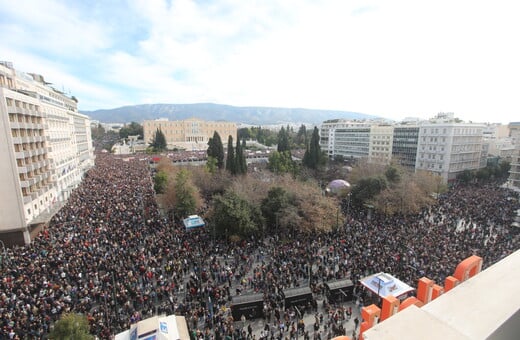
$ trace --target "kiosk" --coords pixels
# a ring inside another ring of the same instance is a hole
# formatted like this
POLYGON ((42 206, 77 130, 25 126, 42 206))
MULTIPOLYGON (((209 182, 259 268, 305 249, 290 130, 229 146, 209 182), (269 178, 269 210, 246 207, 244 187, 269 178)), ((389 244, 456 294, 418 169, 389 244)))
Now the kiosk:
POLYGON ((263 317, 263 294, 254 294, 250 295, 234 296, 232 299, 231 310, 234 321, 240 321, 243 314, 248 320, 263 317))
POLYGON ((339 280, 327 282, 324 284, 326 289, 326 295, 329 302, 334 303, 349 302, 353 300, 353 290, 354 286, 352 281, 347 279, 339 280))
POLYGON ((285 302, 285 308, 293 306, 302 306, 306 307, 310 301, 312 303, 312 290, 308 287, 302 287, 298 288, 294 288, 283 290, 283 295, 285 302))

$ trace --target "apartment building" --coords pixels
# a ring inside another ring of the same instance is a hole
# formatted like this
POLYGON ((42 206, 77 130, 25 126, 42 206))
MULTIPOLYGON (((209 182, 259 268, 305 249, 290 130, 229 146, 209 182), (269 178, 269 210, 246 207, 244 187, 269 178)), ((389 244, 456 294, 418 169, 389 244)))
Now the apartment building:
POLYGON ((511 158, 511 167, 509 172, 509 176, 508 183, 512 186, 517 187, 520 191, 520 143, 515 144, 515 149, 513 154, 511 158))
POLYGON ((157 130, 161 130, 165 136, 168 148, 169 149, 202 150, 207 149, 209 139, 213 137, 215 131, 220 135, 223 145, 227 145, 228 136, 232 136, 234 141, 236 141, 237 135, 237 127, 236 123, 221 121, 205 121, 194 117, 189 119, 176 121, 170 121, 166 119, 150 120, 143 122, 144 140, 147 144, 151 143, 157 130))
POLYGON ((476 170, 482 167, 483 163, 482 159, 488 156, 483 151, 483 133, 484 125, 448 122, 431 122, 420 126, 418 144, 417 158, 415 166, 416 170, 426 170, 439 174, 445 182, 450 182, 454 180, 458 174, 466 170, 476 170))
POLYGON ((394 127, 389 125, 372 125, 370 129, 369 148, 369 153, 368 158, 369 162, 383 164, 389 164, 392 158, 393 137, 394 133, 394 127))
MULTIPOLYGON (((486 127, 482 124, 462 123, 453 117, 453 113, 440 113, 433 119, 408 125, 387 125, 368 122, 351 121, 339 119, 330 120, 323 122, 320 128, 320 145, 330 158, 340 155, 348 159, 368 158, 370 162, 386 164, 394 161, 410 169, 431 171, 440 175, 445 182, 453 181, 459 173, 465 170, 475 170, 486 166, 487 156, 490 149, 490 144, 483 141, 483 133, 486 127)), ((499 135, 494 128, 494 135, 499 135)))
POLYGON ((369 156, 371 124, 367 122, 361 122, 338 119, 334 119, 323 122, 320 128, 320 148, 326 152, 329 158, 333 158, 338 155, 342 156, 346 159, 357 159, 364 158, 369 156))
POLYGON ((394 127, 392 150, 392 159, 400 165, 409 169, 415 169, 416 160, 419 135, 419 126, 415 125, 398 125, 394 127))
POLYGON ((509 132, 509 136, 512 140, 514 145, 520 144, 520 122, 512 122, 508 124, 509 132))
POLYGON ((13 64, 6 62, 0 62, 0 184, 4 192, 0 199, 0 239, 7 244, 28 244, 36 234, 43 223, 47 222, 53 212, 69 197, 71 192, 80 182, 84 173, 94 165, 94 159, 89 118, 77 111, 77 101, 50 87, 40 75, 24 73, 14 69, 13 64))

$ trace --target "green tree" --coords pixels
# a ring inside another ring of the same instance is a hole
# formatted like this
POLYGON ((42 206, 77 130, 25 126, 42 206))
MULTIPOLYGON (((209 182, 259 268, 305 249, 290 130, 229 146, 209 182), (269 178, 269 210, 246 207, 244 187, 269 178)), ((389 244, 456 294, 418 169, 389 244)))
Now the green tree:
POLYGON ((227 152, 226 165, 226 170, 227 170, 233 175, 237 174, 236 166, 234 150, 233 143, 233 138, 230 134, 228 140, 227 152))
POLYGON ((362 178, 353 188, 351 192, 352 197, 352 201, 354 204, 361 205, 367 202, 372 199, 378 194, 387 188, 387 182, 385 178, 381 176, 372 177, 362 178))
POLYGON ((459 173, 456 177, 461 183, 466 184, 472 181, 474 178, 475 177, 473 172, 469 170, 464 170, 463 172, 459 173))
POLYGON ((385 172, 385 176, 388 181, 392 183, 397 183, 400 181, 401 177, 401 175, 398 168, 392 165, 390 165, 386 168, 385 172))
POLYGON ((143 130, 143 126, 136 122, 132 122, 128 125, 125 124, 119 131, 119 137, 125 139, 129 136, 133 136, 138 135, 140 139, 142 139, 144 134, 143 130))
POLYGON ((289 205, 290 200, 289 195, 282 187, 277 186, 272 188, 268 191, 267 197, 262 200, 261 206, 261 210, 269 230, 274 226, 278 226, 280 217, 284 209, 286 209, 289 205))
POLYGON ((215 131, 213 137, 209 139, 208 143, 208 147, 207 151, 208 157, 212 157, 216 159, 218 168, 220 169, 224 168, 224 150, 221 138, 217 131, 215 131))
POLYGON ((486 181, 490 179, 494 169, 491 167, 485 167, 477 170, 475 176, 478 180, 480 182, 486 181))
POLYGON ((167 144, 165 136, 163 132, 158 128, 155 133, 151 143, 149 144, 151 148, 152 148, 154 152, 161 152, 167 149, 167 144))
POLYGON ((273 172, 278 174, 287 173, 293 173, 296 168, 293 160, 291 155, 289 151, 282 152, 274 151, 269 156, 268 161, 267 168, 273 172))
POLYGON ((192 214, 196 212, 200 203, 200 199, 197 188, 191 183, 190 178, 190 174, 186 169, 182 169, 176 174, 174 182, 174 189, 176 197, 175 210, 177 216, 185 217, 192 214))
POLYGON ((501 178, 508 177, 511 166, 510 162, 503 160, 499 163, 499 168, 497 174, 498 177, 503 177, 501 178))
POLYGON ((295 141, 295 145, 296 144, 301 147, 306 147, 307 145, 307 130, 305 125, 303 124, 302 124, 299 129, 296 135, 295 141))
POLYGON ((310 143, 304 155, 302 163, 307 167, 313 169, 318 169, 319 166, 325 164, 326 158, 323 154, 320 147, 319 142, 320 139, 319 134, 319 130, 315 126, 311 138, 310 143))
POLYGON ((233 192, 228 190, 222 195, 218 195, 214 196, 213 201, 212 220, 215 225, 216 230, 219 234, 228 236, 232 235, 247 236, 253 234, 257 234, 262 230, 263 224, 263 219, 259 208, 253 205, 233 192))
POLYGON ((235 160, 236 174, 246 174, 247 172, 247 165, 245 156, 239 139, 237 139, 235 153, 235 160))
POLYGON ((64 313, 60 318, 54 325, 54 327, 49 335, 49 339, 56 340, 70 340, 74 339, 83 340, 93 340, 94 336, 90 335, 89 332, 90 330, 87 318, 83 315, 70 313, 64 313))
POLYGON ((164 193, 165 190, 167 185, 168 179, 168 175, 163 171, 158 171, 156 175, 154 177, 154 189, 156 193, 160 194, 164 193))
POLYGON ((289 140, 288 131, 282 126, 278 134, 277 149, 277 151, 281 153, 282 152, 289 151, 290 153, 290 144, 289 140))
POLYGON ((246 127, 238 129, 237 134, 237 138, 240 139, 249 139, 254 138, 252 132, 250 128, 246 127))
POLYGON ((101 141, 104 137, 106 133, 106 132, 103 126, 99 123, 96 127, 92 127, 91 130, 91 136, 93 140, 101 141))
POLYGON ((216 171, 218 167, 217 165, 217 161, 214 157, 208 156, 207 160, 206 165, 207 170, 212 174, 214 174, 216 171))

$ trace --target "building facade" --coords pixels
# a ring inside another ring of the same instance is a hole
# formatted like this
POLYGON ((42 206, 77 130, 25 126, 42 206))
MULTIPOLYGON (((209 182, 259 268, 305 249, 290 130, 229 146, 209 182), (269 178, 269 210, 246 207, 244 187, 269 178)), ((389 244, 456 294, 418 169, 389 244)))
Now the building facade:
POLYGON ((15 244, 29 243, 43 222, 47 221, 52 211, 68 198, 71 192, 80 182, 84 173, 94 165, 94 160, 89 117, 78 113, 76 100, 48 86, 40 75, 22 73, 14 69, 11 63, 0 62, 0 170, 0 184, 3 189, 3 194, 0 198, 0 238, 7 244, 15 244))
POLYGON ((520 143, 515 144, 515 149, 513 154, 511 158, 511 160, 508 183, 512 186, 517 187, 520 191, 520 143))
POLYGON ((326 152, 329 158, 333 158, 338 155, 342 156, 346 159, 361 159, 369 156, 371 123, 351 121, 340 119, 336 119, 323 122, 320 128, 320 148, 326 152))
POLYGON ((416 165, 416 170, 426 170, 440 175, 446 183, 454 180, 458 174, 466 170, 477 170, 483 166, 482 158, 488 157, 483 152, 483 133, 484 125, 459 123, 444 123, 432 123, 421 125, 419 132, 418 147, 416 165))
POLYGON ((227 145, 228 136, 232 136, 235 141, 237 137, 237 127, 236 123, 221 121, 206 121, 196 118, 186 119, 187 120, 171 121, 164 119, 143 121, 144 140, 147 144, 151 143, 157 130, 161 130, 165 136, 168 149, 203 150, 207 149, 209 139, 213 137, 215 131, 220 135, 223 145, 227 145))
POLYGON ((509 136, 512 140, 513 144, 518 145, 516 144, 520 144, 520 122, 512 122, 508 124, 509 134, 509 136))
POLYGON ((417 156, 417 151, 419 135, 419 127, 415 125, 406 126, 402 125, 400 126, 395 126, 394 128, 392 152, 392 157, 394 161, 398 162, 400 165, 409 169, 415 169, 416 160, 417 156))
POLYGON ((371 163, 385 164, 389 164, 392 158, 393 137, 394 133, 394 126, 385 125, 372 125, 370 129, 369 148, 369 153, 368 158, 371 163))
MULTIPOLYGON (((411 170, 424 170, 435 173, 441 176, 445 182, 454 181, 457 175, 465 170, 476 170, 486 166, 490 143, 485 143, 483 137, 486 126, 482 124, 462 123, 454 117, 453 113, 441 113, 429 121, 416 122, 412 124, 392 125, 370 122, 351 121, 339 119, 330 120, 323 122, 320 128, 320 145, 330 158, 340 155, 347 159, 354 159, 367 158, 369 162, 375 163, 388 164, 393 161, 402 165, 411 170)), ((498 135, 498 130, 494 128, 493 135, 498 135)))

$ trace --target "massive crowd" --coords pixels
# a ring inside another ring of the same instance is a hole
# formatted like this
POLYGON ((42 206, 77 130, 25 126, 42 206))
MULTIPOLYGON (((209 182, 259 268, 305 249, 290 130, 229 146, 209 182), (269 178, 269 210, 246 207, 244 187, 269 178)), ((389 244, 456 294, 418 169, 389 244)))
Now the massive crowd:
MULTIPOLYGON (((190 329, 201 339, 247 338, 251 331, 238 327, 231 317, 229 307, 232 296, 251 292, 264 293, 265 338, 281 338, 300 331, 300 323, 292 309, 285 309, 279 293, 287 288, 309 284, 315 293, 322 293, 324 281, 349 277, 354 282, 367 275, 381 271, 390 273, 413 286, 423 274, 440 283, 452 273, 457 263, 471 254, 483 256, 485 268, 520 248, 519 231, 509 226, 519 206, 517 193, 494 186, 464 187, 454 188, 439 199, 438 204, 416 216, 385 217, 374 213, 369 220, 364 212, 344 206, 348 217, 344 226, 326 234, 302 234, 289 241, 281 234, 273 234, 262 240, 252 238, 238 244, 232 244, 212 237, 206 230, 186 232, 182 225, 172 225, 162 217, 155 201, 152 181, 147 162, 100 154, 79 188, 74 191, 67 203, 53 218, 49 226, 30 245, 9 248, 1 270, 0 293, 0 339, 42 339, 63 312, 78 312, 87 316, 93 334, 105 339, 129 327, 133 323, 156 313, 181 314, 186 316, 190 329)), ((316 306, 309 306, 310 313, 316 306)))

